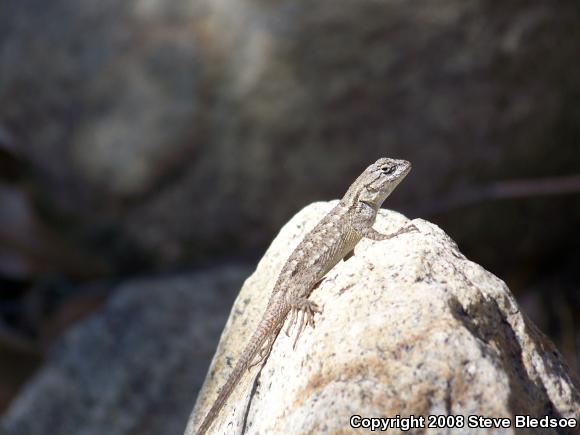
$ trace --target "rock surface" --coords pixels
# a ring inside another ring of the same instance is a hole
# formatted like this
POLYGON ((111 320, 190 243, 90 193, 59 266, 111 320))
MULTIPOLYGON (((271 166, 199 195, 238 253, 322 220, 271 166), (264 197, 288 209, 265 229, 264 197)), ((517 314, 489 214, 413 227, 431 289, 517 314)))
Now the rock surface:
POLYGON ((14 401, 0 421, 0 432, 4 435, 29 435, 36 434, 65 435, 153 435, 182 433, 197 392, 203 381, 208 362, 226 318, 224 307, 229 307, 243 280, 250 271, 244 266, 227 266, 202 272, 155 279, 142 279, 122 284, 105 308, 69 332, 60 344, 53 348, 44 366, 14 401))
MULTIPOLYGON (((316 329, 306 329, 296 349, 292 350, 293 337, 280 334, 263 369, 255 367, 245 376, 218 418, 213 429, 216 433, 269 433, 348 433, 350 415, 375 416, 454 414, 512 418, 521 415, 580 418, 580 393, 559 353, 551 343, 523 314, 510 291, 502 281, 462 255, 453 241, 439 227, 420 219, 413 221, 420 231, 382 242, 361 241, 352 258, 337 265, 310 297, 324 309, 316 318, 316 329)), ((304 209, 282 229, 237 298, 207 378, 191 417, 186 434, 192 435, 262 314, 278 270, 305 233, 331 208, 332 203, 318 203, 304 209)), ((382 209, 374 227, 385 233, 393 232, 407 221, 402 215, 382 209)), ((517 430, 496 431, 490 429, 488 433, 558 433, 547 429, 517 430)), ((453 433, 466 433, 464 429, 453 433)))

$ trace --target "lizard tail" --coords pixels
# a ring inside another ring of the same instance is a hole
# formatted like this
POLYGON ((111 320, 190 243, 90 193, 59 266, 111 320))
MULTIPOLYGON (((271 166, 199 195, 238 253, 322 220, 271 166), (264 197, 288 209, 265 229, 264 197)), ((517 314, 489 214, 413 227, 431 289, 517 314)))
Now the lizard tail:
POLYGON ((197 431, 197 435, 202 435, 206 433, 224 405, 228 398, 246 370, 250 367, 250 365, 268 337, 268 325, 264 325, 264 319, 262 321, 241 354, 233 370, 225 383, 219 391, 218 395, 206 416, 203 420, 197 431))

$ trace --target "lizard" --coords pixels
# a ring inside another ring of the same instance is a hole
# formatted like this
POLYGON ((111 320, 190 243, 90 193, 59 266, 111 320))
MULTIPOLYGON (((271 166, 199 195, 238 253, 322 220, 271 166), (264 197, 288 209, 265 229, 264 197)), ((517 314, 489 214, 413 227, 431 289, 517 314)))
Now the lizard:
POLYGON ((314 315, 322 312, 316 303, 308 298, 311 292, 340 260, 345 259, 351 255, 356 244, 363 238, 379 241, 390 239, 406 232, 418 230, 412 223, 391 234, 383 234, 372 228, 378 211, 384 201, 410 171, 411 165, 408 161, 388 158, 381 158, 367 167, 348 189, 344 196, 338 203, 303 239, 293 251, 281 269, 268 301, 265 311, 257 327, 243 350, 226 382, 220 389, 217 396, 197 431, 198 435, 205 434, 217 417, 245 371, 251 367, 262 363, 270 353, 272 347, 286 320, 290 316, 286 331, 288 337, 292 328, 298 324, 293 347, 295 348, 301 334, 307 326, 314 327, 314 315))

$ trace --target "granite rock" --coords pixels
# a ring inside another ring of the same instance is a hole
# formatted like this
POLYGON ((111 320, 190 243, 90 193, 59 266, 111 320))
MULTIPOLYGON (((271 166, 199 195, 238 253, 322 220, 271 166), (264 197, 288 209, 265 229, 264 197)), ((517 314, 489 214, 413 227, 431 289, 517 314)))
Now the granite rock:
MULTIPOLYGON (((354 256, 331 270, 310 298, 322 307, 323 314, 316 316, 316 327, 305 331, 296 349, 292 350, 293 337, 280 334, 265 365, 253 368, 243 379, 215 423, 214 433, 275 433, 346 433, 354 430, 348 425, 352 414, 376 417, 447 415, 502 417, 513 419, 516 415, 580 418, 580 394, 571 373, 556 348, 525 316, 505 283, 461 254, 454 242, 438 226, 417 218, 414 222, 419 231, 381 242, 364 240, 356 247, 354 256)), ((185 434, 192 435, 262 314, 278 270, 305 233, 331 208, 332 203, 317 203, 304 209, 283 228, 238 296, 185 434)), ((394 232, 408 221, 403 215, 381 209, 375 227, 383 233, 394 232)), ((490 430, 486 433, 527 433, 514 429, 490 430)), ((530 429, 528 433, 558 433, 547 429, 530 429)))

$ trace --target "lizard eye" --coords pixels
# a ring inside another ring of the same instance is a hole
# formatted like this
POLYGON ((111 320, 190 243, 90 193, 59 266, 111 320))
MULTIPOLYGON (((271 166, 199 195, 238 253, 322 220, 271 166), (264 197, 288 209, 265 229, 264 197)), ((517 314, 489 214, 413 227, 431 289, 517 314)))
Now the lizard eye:
POLYGON ((396 171, 396 166, 384 166, 380 168, 381 172, 385 175, 389 175, 396 171))

